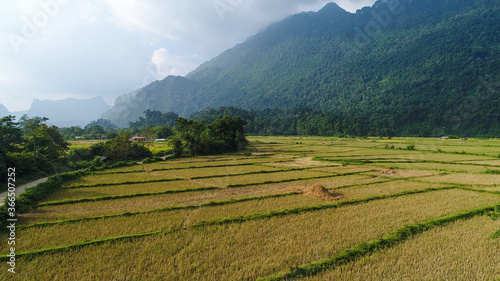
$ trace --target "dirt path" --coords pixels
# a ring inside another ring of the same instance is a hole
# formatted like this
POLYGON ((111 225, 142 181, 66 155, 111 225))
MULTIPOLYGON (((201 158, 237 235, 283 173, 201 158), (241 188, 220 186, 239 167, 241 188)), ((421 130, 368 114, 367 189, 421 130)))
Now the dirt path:
MULTIPOLYGON (((44 178, 42 178, 37 180, 20 186, 16 186, 16 196, 20 194, 25 191, 25 189, 38 185, 40 183, 44 182, 48 180, 48 177, 44 178)), ((1 193, 0 194, 0 206, 4 205, 4 200, 6 196, 7 198, 8 191, 1 193)))

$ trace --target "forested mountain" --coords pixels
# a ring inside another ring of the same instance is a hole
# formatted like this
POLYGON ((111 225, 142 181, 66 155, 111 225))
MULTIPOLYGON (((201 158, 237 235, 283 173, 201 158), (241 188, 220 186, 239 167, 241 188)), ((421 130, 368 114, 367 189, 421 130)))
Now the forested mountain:
POLYGON ((277 109, 287 111, 306 108, 360 121, 370 134, 382 134, 387 131, 397 135, 437 135, 441 134, 500 135, 500 0, 379 0, 372 6, 350 14, 332 2, 319 11, 297 14, 273 25, 201 66, 185 77, 168 77, 144 87, 127 104, 127 111, 122 111, 119 117, 127 121, 135 121, 138 113, 148 109, 166 112, 172 111, 184 116, 203 109, 224 106, 236 106, 249 110, 277 109))

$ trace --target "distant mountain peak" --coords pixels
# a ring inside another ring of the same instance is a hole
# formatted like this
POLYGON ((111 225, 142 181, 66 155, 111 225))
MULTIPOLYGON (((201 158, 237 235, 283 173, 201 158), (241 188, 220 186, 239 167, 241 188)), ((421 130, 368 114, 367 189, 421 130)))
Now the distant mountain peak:
POLYGON ((349 13, 341 7, 336 3, 335 2, 331 2, 327 4, 321 9, 316 13, 321 14, 327 14, 344 13, 349 13))
POLYGON ((126 126, 129 121, 135 121, 147 109, 176 113, 186 117, 197 110, 225 106, 237 106, 244 109, 259 110, 274 108, 285 110, 297 108, 309 108, 372 119, 370 126, 384 129, 375 133, 385 135, 397 132, 406 135, 431 135, 444 128, 456 131, 497 135, 500 129, 497 113, 500 101, 488 89, 500 82, 500 51, 497 43, 500 39, 500 2, 496 0, 379 0, 371 7, 365 7, 353 13, 347 12, 335 3, 329 3, 317 12, 305 12, 288 17, 269 26, 245 41, 203 64, 184 78, 169 77, 140 89, 137 94, 119 99, 127 102, 117 103, 105 118, 126 126))

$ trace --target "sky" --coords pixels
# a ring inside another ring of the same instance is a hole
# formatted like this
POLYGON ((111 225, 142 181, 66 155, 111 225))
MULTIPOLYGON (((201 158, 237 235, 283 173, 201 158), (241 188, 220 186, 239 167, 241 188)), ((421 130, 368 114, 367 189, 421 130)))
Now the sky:
MULTIPOLYGON (((33 100, 57 100, 71 97, 81 99, 103 96, 108 104, 112 104, 115 98, 170 75, 184 76, 201 64, 248 38, 272 23, 302 11, 316 11, 332 0, 95 0, 0 0, 0 102, 11 112, 28 110, 33 100)), ((371 6, 376 0, 336 0, 337 5, 352 13, 365 6, 371 6)))

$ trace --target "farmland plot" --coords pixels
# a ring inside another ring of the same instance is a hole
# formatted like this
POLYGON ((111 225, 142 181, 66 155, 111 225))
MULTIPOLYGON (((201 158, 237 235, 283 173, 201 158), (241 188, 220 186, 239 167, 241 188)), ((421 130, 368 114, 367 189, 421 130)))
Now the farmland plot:
MULTIPOLYGON (((40 202, 38 207, 18 216, 16 254, 19 280, 31 280, 33 275, 42 280, 195 280, 283 280, 295 278, 299 280, 357 280, 390 279, 470 280, 473 276, 486 280, 498 280, 500 272, 493 266, 499 262, 496 254, 500 243, 491 235, 500 229, 500 223, 489 216, 500 203, 500 176, 494 172, 498 162, 494 151, 500 144, 496 139, 485 142, 471 140, 463 143, 430 139, 360 139, 277 137, 252 137, 254 156, 234 155, 210 156, 176 159, 158 163, 104 170, 67 183, 40 202), (456 237, 467 237, 468 243, 456 243, 456 237), (394 145, 396 149, 386 149, 385 144, 394 145), (415 145, 416 150, 406 150, 409 145, 415 145), (373 252, 369 245, 382 248, 373 252)), ((0 246, 1 258, 5 261, 9 246, 5 243, 0 246)), ((1 280, 11 277, 4 271, 0 273, 1 280)))

